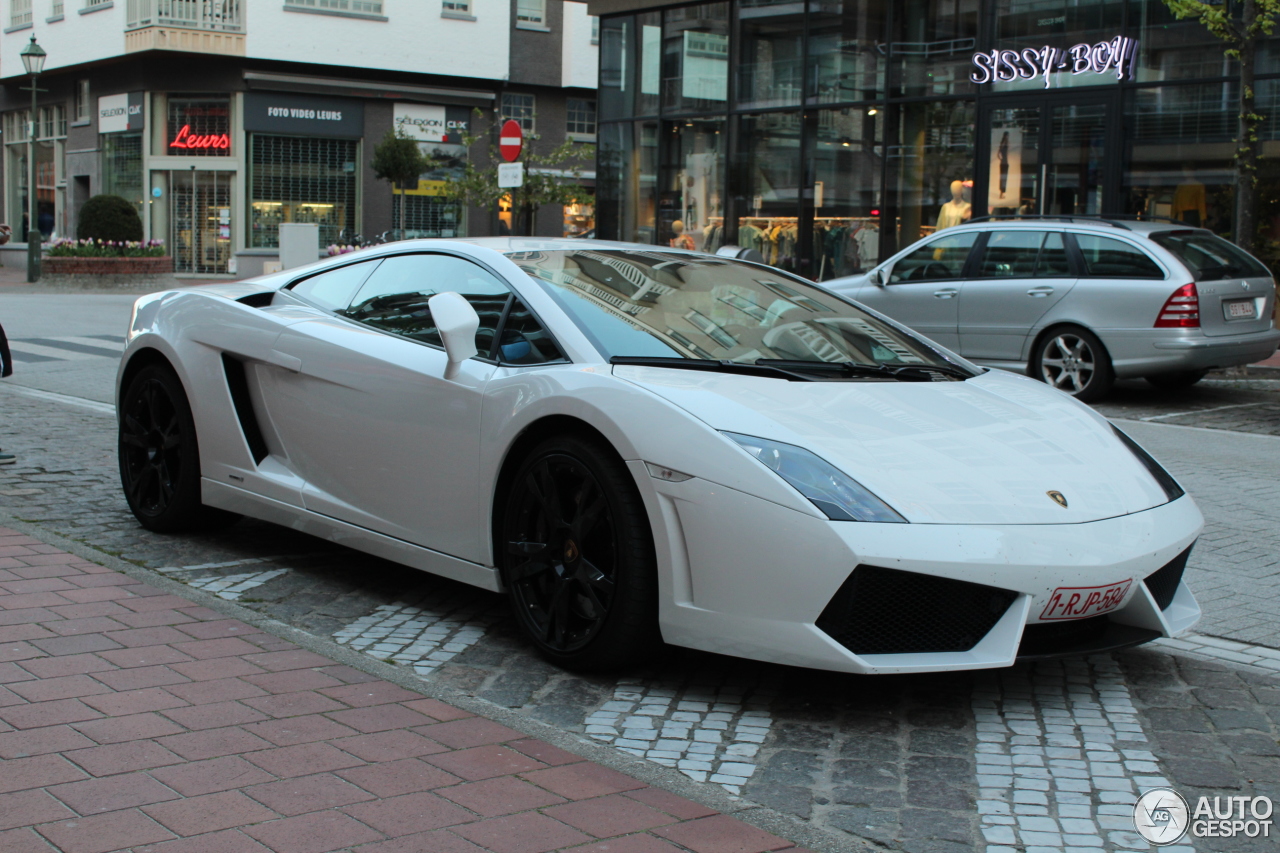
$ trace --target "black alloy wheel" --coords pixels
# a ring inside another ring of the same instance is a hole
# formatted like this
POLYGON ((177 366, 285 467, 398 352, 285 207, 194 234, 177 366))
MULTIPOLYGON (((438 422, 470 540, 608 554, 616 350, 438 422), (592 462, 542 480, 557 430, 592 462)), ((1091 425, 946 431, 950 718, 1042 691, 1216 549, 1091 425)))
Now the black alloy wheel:
POLYGON ((158 532, 173 532, 203 528, 236 520, 239 516, 201 505, 199 453, 193 416, 180 380, 168 366, 152 365, 143 369, 133 378, 120 401, 118 456, 122 486, 131 511, 145 528, 158 532))
POLYGON ((625 466, 608 449, 573 436, 547 440, 531 453, 517 471, 508 493, 501 528, 500 568, 520 629, 545 657, 563 667, 585 670, 615 668, 658 648, 656 569, 651 535, 641 500, 625 466))

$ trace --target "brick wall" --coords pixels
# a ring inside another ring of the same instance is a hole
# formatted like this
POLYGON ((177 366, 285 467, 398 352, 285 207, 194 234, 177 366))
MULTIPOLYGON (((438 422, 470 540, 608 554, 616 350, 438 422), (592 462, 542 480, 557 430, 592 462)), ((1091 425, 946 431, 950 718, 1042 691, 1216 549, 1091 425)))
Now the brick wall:
POLYGON ((64 257, 45 257, 42 262, 43 272, 47 274, 82 275, 142 275, 171 274, 173 270, 173 256, 158 257, 126 258, 86 258, 64 257))

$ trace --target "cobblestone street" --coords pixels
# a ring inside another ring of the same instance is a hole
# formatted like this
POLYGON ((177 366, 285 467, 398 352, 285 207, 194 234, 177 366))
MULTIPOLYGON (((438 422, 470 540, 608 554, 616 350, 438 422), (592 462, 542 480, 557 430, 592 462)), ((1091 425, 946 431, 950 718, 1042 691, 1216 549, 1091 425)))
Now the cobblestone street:
MULTIPOLYGON (((1153 851, 1133 830, 1132 804, 1142 789, 1169 784, 1186 795, 1280 795, 1280 658, 1274 633, 1280 602, 1280 443, 1280 380, 1212 378, 1180 394, 1160 393, 1141 383, 1122 384, 1097 408, 1152 451, 1195 497, 1206 517, 1206 530, 1190 558, 1188 580, 1206 612, 1195 636, 1118 653, 968 674, 856 677, 765 665, 672 648, 649 668, 606 677, 586 677, 557 670, 530 653, 515 635, 502 597, 420 573, 266 523, 244 520, 216 536, 157 536, 141 529, 123 503, 115 467, 110 358, 81 352, 65 366, 38 346, 57 351, 57 336, 37 326, 17 330, 5 320, 15 345, 52 361, 20 361, 14 384, 0 384, 0 446, 18 454, 18 464, 0 470, 0 523, 40 532, 208 594, 231 614, 242 608, 391 665, 456 695, 483 700, 621 752, 712 796, 740 798, 818 832, 805 845, 827 851, 860 849, 861 842, 918 853, 1078 850, 1153 851)), ((1275 839, 1238 839, 1171 846, 1174 853, 1275 850, 1275 839)), ((82 339, 92 331, 89 320, 65 333, 82 339)))

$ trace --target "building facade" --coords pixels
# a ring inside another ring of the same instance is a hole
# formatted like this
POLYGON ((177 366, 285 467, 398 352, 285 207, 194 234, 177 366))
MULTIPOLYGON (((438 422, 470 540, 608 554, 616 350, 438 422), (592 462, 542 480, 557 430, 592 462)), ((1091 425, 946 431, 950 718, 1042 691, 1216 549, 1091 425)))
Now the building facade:
MULTIPOLYGON (((28 156, 35 149, 37 224, 46 236, 75 236, 79 209, 94 194, 122 195, 138 208, 147 237, 166 240, 180 275, 254 275, 278 263, 278 232, 282 223, 317 223, 323 246, 392 231, 410 236, 481 236, 502 230, 501 213, 445 203, 438 191, 451 166, 426 175, 405 191, 403 224, 399 195, 370 166, 374 146, 394 128, 453 166, 469 155, 461 140, 467 132, 483 138, 473 153, 487 156, 488 129, 505 117, 518 119, 537 148, 552 148, 567 139, 594 142, 598 32, 583 3, 541 0, 2 0, 4 34, 0 42, 2 215, 19 236, 27 231, 28 156), (27 144, 31 92, 18 53, 33 34, 49 56, 39 84, 35 146, 27 144)), ((571 210, 543 210, 537 224, 538 234, 555 235, 592 228, 590 198, 571 210)), ((19 242, 0 255, 26 250, 19 242)))
MULTIPOLYGON (((755 247, 772 263, 818 281, 857 273, 924 236, 973 216, 1009 214, 1121 214, 1166 217, 1228 233, 1232 227, 1238 70, 1199 22, 1175 20, 1161 0, 829 0, 818 3, 760 0, 664 5, 643 0, 590 0, 590 11, 602 17, 597 205, 600 236, 713 250, 724 243, 755 247)), ((1261 250, 1275 265, 1280 228, 1280 41, 1259 51, 1257 101, 1267 120, 1263 130, 1261 250)))

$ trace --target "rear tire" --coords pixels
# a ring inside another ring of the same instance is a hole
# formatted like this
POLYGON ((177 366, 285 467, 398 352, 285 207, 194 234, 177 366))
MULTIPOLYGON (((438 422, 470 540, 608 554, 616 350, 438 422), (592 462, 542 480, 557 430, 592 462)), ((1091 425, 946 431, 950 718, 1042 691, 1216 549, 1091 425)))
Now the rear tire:
POLYGON ((1115 377, 1110 358, 1101 341, 1092 333, 1082 327, 1066 326, 1055 330, 1038 343, 1032 358, 1030 368, 1031 376, 1071 395, 1083 402, 1093 402, 1105 396, 1114 383, 1115 377))
POLYGON ((657 571, 652 536, 641 498, 627 468, 607 447, 572 435, 542 441, 520 464, 507 495, 499 529, 499 567, 519 629, 544 658, 564 668, 583 671, 614 669, 647 658, 662 648, 657 618, 658 604, 657 571))
POLYGON ((240 516, 201 504, 201 475, 198 443, 194 421, 186 394, 178 377, 168 365, 154 364, 144 368, 134 376, 121 398, 118 443, 118 459, 122 485, 129 507, 142 526, 155 532, 166 533, 208 529, 234 523, 240 516))
POLYGON ((1207 375, 1208 370, 1201 371, 1187 371, 1176 373, 1161 374, 1145 377, 1148 383, 1161 390, 1176 390, 1191 387, 1200 381, 1207 375))

